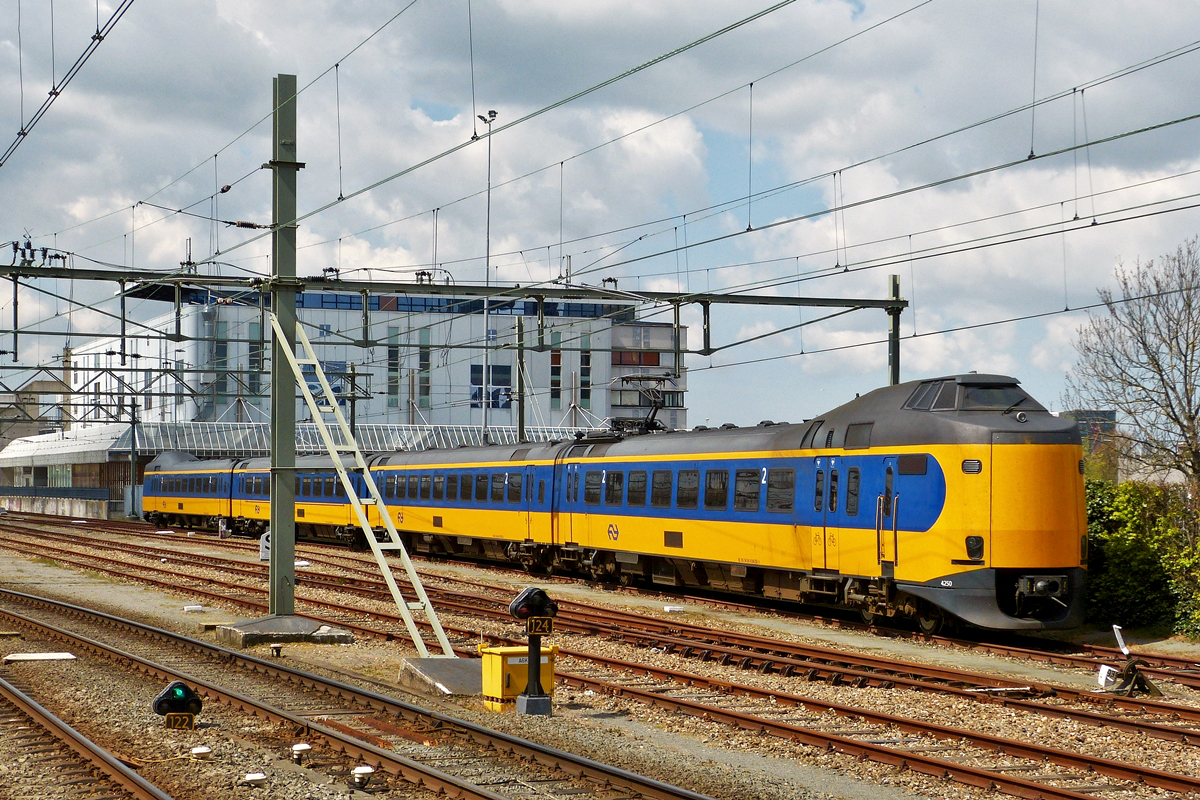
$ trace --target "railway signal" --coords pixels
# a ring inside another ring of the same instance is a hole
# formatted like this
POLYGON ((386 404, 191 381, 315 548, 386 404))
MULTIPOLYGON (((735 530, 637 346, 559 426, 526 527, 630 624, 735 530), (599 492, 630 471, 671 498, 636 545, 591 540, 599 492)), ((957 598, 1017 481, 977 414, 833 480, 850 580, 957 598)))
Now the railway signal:
POLYGON ((163 716, 165 726, 174 729, 194 729, 194 717, 202 711, 203 703, 197 692, 181 681, 174 681, 155 697, 151 707, 157 715, 163 716))
POLYGON ((558 610, 558 605, 541 588, 528 587, 519 593, 509 606, 509 613, 515 618, 526 622, 528 638, 528 677, 525 691, 517 697, 516 705, 518 713, 551 716, 551 699, 542 688, 540 676, 542 659, 541 636, 553 634, 553 619, 558 610))

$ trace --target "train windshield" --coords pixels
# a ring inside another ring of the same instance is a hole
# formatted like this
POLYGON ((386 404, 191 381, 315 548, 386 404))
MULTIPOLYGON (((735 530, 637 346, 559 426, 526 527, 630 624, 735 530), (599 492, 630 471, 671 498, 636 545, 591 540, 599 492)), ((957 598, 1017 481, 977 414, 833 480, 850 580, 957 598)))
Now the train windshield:
POLYGON ((998 410, 1005 411, 1016 409, 1027 411, 1044 411, 1045 409, 1027 393, 1016 385, 982 385, 976 386, 964 385, 960 405, 960 410, 998 410))

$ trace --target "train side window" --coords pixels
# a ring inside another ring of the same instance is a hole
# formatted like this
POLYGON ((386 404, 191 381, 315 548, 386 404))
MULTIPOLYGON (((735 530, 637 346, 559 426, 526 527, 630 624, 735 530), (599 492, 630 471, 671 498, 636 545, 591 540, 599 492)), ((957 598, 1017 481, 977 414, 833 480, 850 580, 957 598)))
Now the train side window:
POLYGON ((505 473, 493 473, 491 476, 491 501, 495 503, 504 503, 505 478, 505 473))
POLYGON ((729 493, 729 475, 728 470, 706 470, 704 501, 705 510, 724 510, 728 509, 729 493))
POLYGON ((301 478, 297 475, 294 480, 294 497, 301 497, 301 478))
POLYGON ((951 381, 945 381, 937 397, 932 406, 932 410, 953 410, 956 406, 957 383, 951 381))
POLYGON ((507 501, 510 503, 519 503, 522 497, 523 477, 523 473, 508 473, 507 480, 508 489, 507 490, 507 501))
POLYGON ((846 486, 846 514, 849 516, 854 516, 858 514, 861 477, 859 467, 851 467, 848 472, 846 486))
POLYGON ((673 473, 668 470, 655 470, 652 475, 651 506, 657 508, 670 508, 673 485, 673 473))
POLYGON ((396 495, 396 477, 393 475, 389 475, 385 477, 384 492, 384 497, 387 499, 394 499, 396 495))
POLYGON ((885 479, 885 489, 883 507, 883 517, 890 517, 892 513, 892 501, 893 493, 894 473, 893 469, 890 465, 886 470, 885 479))
POLYGON ((472 502, 474 494, 474 479, 475 477, 473 473, 466 473, 461 476, 460 487, 460 498, 462 502, 467 503, 472 502))
POLYGON ((269 477, 263 477, 263 496, 270 499, 271 491, 270 493, 271 486, 269 477))
POLYGON ((603 472, 596 470, 590 470, 585 473, 584 494, 584 498, 583 502, 587 505, 599 505, 601 494, 601 487, 603 476, 603 472))
POLYGON ((435 474, 433 477, 433 500, 443 500, 445 493, 445 476, 440 474, 435 474))
POLYGON ((817 512, 822 512, 824 508, 824 471, 819 469, 816 472, 814 499, 814 510, 817 512))
POLYGON ((830 474, 830 491, 828 511, 832 513, 837 511, 838 504, 839 474, 836 469, 831 469, 830 474))
POLYGON ((898 456, 898 470, 900 475, 925 475, 927 472, 927 458, 926 454, 911 454, 898 456))
POLYGON ((905 407, 917 410, 928 410, 936 394, 936 390, 941 386, 941 382, 927 382, 919 385, 910 398, 905 407))
POLYGON ((681 509, 697 509, 699 490, 699 470, 680 470, 678 480, 676 506, 681 509))
POLYGON ((419 484, 420 478, 416 475, 409 475, 407 478, 407 498, 410 500, 414 500, 418 499, 419 491, 419 484))
POLYGON ((848 425, 847 427, 844 444, 844 449, 869 449, 873 423, 859 423, 848 425))
POLYGON ((427 474, 419 476, 419 498, 422 500, 429 500, 431 495, 431 476, 427 474))
POLYGON ((647 472, 643 470, 634 470, 629 473, 627 497, 627 502, 630 507, 644 507, 646 502, 647 480, 647 472))
POLYGON ((312 485, 311 487, 312 479, 308 476, 302 477, 302 490, 301 495, 306 497, 311 496, 312 492, 312 485))
POLYGON ((545 500, 545 480, 538 480, 538 487, 537 502, 539 506, 543 505, 545 500))
POLYGON ((459 475, 448 475, 446 478, 446 483, 445 496, 448 501, 457 501, 459 494, 459 475))
POLYGON ((806 449, 813 445, 813 441, 817 431, 823 423, 823 420, 816 420, 810 424, 810 425, 801 441, 801 449, 806 449))
POLYGON ((487 502, 488 498, 488 487, 489 477, 487 473, 477 475, 475 481, 475 501, 481 503, 487 502))
POLYGON ((326 476, 324 479, 324 496, 331 498, 335 497, 335 485, 337 482, 334 476, 326 476))
POLYGON ((759 507, 761 479, 761 472, 757 469, 738 469, 735 474, 734 509, 741 511, 758 511, 759 507))
POLYGON ((605 505, 622 505, 623 501, 624 487, 624 471, 608 471, 605 482, 605 505))
POLYGON ((794 506, 795 486, 795 471, 791 469, 776 468, 767 470, 767 495, 766 508, 768 512, 791 512, 794 506))
MULTIPOLYGON (((346 497, 345 491, 345 487, 339 475, 333 478, 334 484, 334 497, 342 498, 346 497)), ((269 482, 267 485, 269 491, 269 482)))

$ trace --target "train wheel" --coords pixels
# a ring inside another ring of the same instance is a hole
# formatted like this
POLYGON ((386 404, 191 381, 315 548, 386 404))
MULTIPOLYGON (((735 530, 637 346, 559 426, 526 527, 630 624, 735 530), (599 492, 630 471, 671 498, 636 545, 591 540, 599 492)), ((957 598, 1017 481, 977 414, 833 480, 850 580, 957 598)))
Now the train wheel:
POLYGON ((879 615, 870 611, 864 610, 860 610, 859 614, 862 622, 867 625, 875 625, 878 621, 879 615))
POLYGON ((917 626, 920 632, 926 635, 936 635, 941 632, 946 622, 944 614, 940 609, 933 607, 926 607, 917 615, 916 620, 917 626))

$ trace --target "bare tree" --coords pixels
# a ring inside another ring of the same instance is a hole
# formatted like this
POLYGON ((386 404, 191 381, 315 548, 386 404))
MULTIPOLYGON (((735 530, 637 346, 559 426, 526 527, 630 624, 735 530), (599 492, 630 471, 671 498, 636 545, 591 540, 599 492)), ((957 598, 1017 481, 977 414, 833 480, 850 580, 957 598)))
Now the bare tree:
POLYGON ((1119 262, 1114 272, 1120 294, 1102 289, 1098 292, 1106 310, 1093 315, 1079 330, 1076 348, 1080 355, 1073 374, 1067 377, 1067 401, 1079 408, 1116 410, 1119 421, 1115 444, 1121 456, 1156 474, 1177 469, 1194 488, 1200 481, 1200 246, 1194 237, 1157 261, 1137 262, 1130 268, 1119 262))

